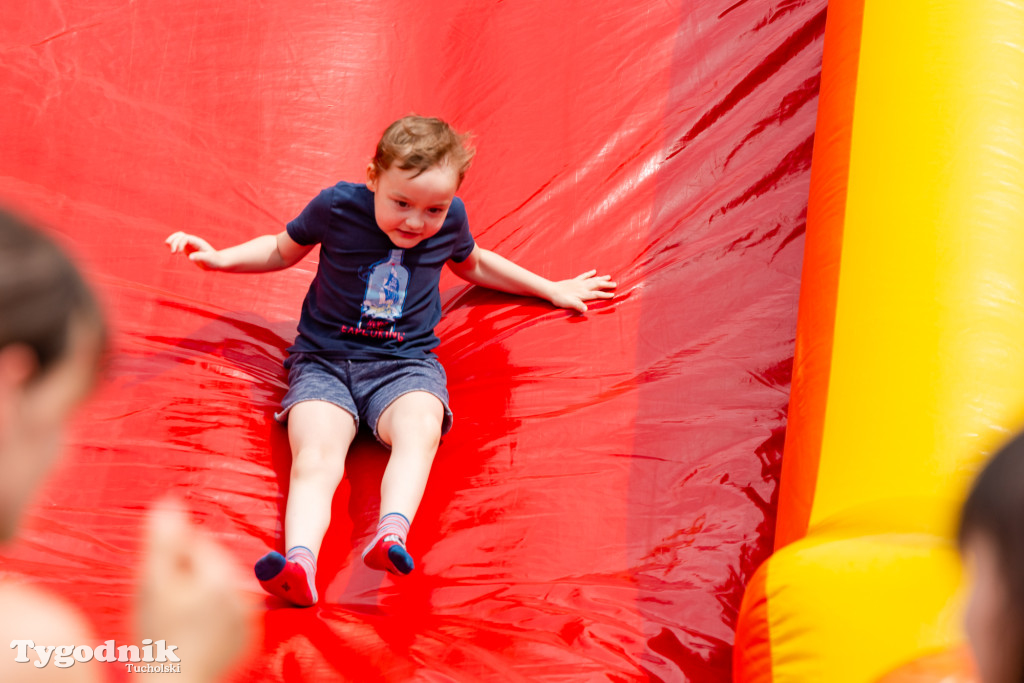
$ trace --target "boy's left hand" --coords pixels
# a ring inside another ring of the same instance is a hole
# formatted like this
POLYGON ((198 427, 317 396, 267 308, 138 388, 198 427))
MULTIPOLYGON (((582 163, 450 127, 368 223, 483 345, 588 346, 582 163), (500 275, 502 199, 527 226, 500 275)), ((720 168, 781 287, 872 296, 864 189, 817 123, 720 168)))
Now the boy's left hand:
POLYGON ((584 302, 596 299, 609 299, 613 297, 613 291, 617 285, 609 275, 596 276, 597 270, 590 270, 572 279, 553 282, 554 286, 549 300, 556 306, 575 310, 581 313, 586 313, 588 309, 584 302))

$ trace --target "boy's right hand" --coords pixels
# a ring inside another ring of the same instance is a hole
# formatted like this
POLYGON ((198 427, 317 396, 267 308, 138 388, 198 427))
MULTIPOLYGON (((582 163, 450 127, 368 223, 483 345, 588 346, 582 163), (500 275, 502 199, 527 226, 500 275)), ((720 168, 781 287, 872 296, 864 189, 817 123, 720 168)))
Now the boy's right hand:
POLYGON ((180 231, 169 236, 164 242, 170 246, 171 254, 180 252, 185 254, 191 261, 204 270, 220 270, 219 252, 202 238, 180 231))

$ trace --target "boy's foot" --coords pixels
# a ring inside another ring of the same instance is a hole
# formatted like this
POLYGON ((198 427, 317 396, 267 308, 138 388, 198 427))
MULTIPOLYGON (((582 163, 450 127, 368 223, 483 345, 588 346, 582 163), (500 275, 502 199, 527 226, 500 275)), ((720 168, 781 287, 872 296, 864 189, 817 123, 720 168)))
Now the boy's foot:
POLYGON ((300 545, 289 550, 287 558, 276 551, 271 551, 258 560, 255 566, 255 573, 262 587, 269 593, 285 600, 297 606, 312 606, 319 600, 314 586, 315 576, 315 560, 311 551, 300 545))
POLYGON ((388 535, 379 539, 364 551, 363 556, 364 563, 371 568, 390 572, 394 574, 407 575, 414 569, 413 558, 409 555, 399 537, 395 535, 388 535))
POLYGON ((410 521, 400 513, 389 513, 380 518, 377 534, 364 551, 362 556, 365 564, 371 568, 401 575, 409 574, 414 568, 413 560, 406 550, 404 540, 409 531, 410 521))

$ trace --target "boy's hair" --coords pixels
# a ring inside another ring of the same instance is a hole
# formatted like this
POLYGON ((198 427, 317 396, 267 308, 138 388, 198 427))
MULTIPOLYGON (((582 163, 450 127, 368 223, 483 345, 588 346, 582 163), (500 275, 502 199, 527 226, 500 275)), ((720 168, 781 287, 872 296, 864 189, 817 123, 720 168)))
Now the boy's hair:
POLYGON ((469 144, 471 135, 458 133, 441 119, 409 115, 394 122, 386 129, 377 145, 376 153, 372 161, 372 176, 377 177, 393 165, 404 170, 416 169, 418 175, 435 165, 450 164, 457 172, 460 186, 476 152, 469 144))
POLYGON ((49 238, 16 217, 0 209, 0 350, 12 344, 24 344, 35 353, 38 365, 34 376, 40 376, 63 358, 67 351, 74 320, 86 322, 99 333, 103 347, 106 341, 106 326, 98 303, 76 267, 61 248, 49 238))

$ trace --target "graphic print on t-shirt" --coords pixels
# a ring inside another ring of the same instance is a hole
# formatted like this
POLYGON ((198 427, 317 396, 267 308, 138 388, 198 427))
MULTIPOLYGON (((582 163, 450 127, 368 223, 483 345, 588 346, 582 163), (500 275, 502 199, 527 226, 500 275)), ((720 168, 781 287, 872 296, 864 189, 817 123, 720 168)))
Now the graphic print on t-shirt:
POLYGON ((404 249, 392 249, 387 258, 373 264, 368 274, 366 287, 361 308, 359 329, 375 332, 394 332, 395 321, 402 316, 410 275, 409 270, 402 264, 404 249))

